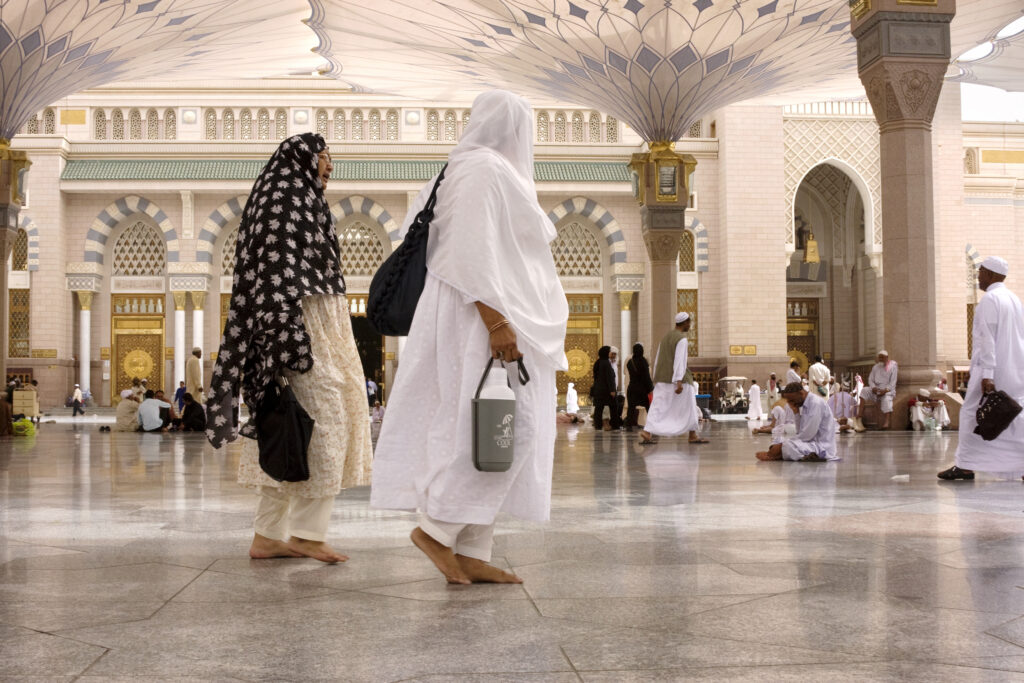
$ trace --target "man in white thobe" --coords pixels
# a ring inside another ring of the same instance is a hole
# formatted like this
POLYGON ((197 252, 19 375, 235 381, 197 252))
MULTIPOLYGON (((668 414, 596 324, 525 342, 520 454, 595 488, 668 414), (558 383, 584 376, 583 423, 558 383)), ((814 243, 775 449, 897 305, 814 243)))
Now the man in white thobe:
POLYGON ((914 431, 940 431, 951 422, 944 401, 932 398, 930 389, 921 388, 916 399, 910 407, 910 419, 914 431))
POLYGON ((848 385, 842 385, 829 398, 827 402, 828 406, 832 413, 836 424, 836 429, 841 432, 846 432, 853 429, 852 423, 856 415, 857 405, 855 400, 848 390, 848 385))
POLYGON ((808 378, 809 390, 813 393, 815 393, 826 400, 828 396, 828 389, 831 379, 831 373, 828 367, 825 365, 821 356, 817 355, 814 362, 808 369, 808 378))
POLYGON ((886 350, 882 350, 877 353, 876 362, 869 375, 867 391, 861 391, 861 399, 854 428, 859 432, 866 431, 862 419, 865 404, 877 404, 881 414, 880 430, 889 430, 898 375, 898 367, 896 362, 889 359, 889 355, 886 350))
POLYGON ((793 383, 784 388, 783 395, 795 415, 796 434, 792 436, 783 436, 781 443, 775 443, 766 451, 757 453, 756 457, 761 461, 780 460, 814 462, 838 460, 835 429, 832 414, 823 398, 805 390, 800 385, 793 383))
POLYGON ((778 382, 776 374, 773 371, 770 376, 766 389, 768 397, 768 401, 769 405, 772 405, 780 399, 781 395, 781 387, 778 382))
POLYGON ((795 360, 791 360, 789 369, 787 370, 786 379, 786 385, 794 383, 801 383, 802 379, 800 373, 799 374, 800 365, 799 361, 795 360))
POLYGON ((761 389, 755 379, 748 392, 748 413, 745 419, 760 421, 762 417, 761 404, 761 389))
POLYGON ((1008 263, 1000 257, 988 257, 980 266, 977 283, 986 294, 976 306, 973 327, 973 350, 968 388, 960 414, 958 446, 954 466, 937 475, 944 480, 972 480, 976 470, 1014 477, 1024 474, 1024 411, 997 437, 988 442, 975 432, 977 411, 985 395, 1001 390, 1019 403, 1024 405, 1024 309, 1019 298, 1005 286, 1004 281, 1008 273, 1008 263))
POLYGON ((190 393, 197 402, 204 403, 205 399, 203 392, 202 349, 196 346, 192 351, 192 355, 187 359, 185 369, 185 377, 186 393, 190 393))
POLYGON ((689 432, 689 443, 708 443, 697 435, 697 431, 700 414, 697 408, 691 373, 687 371, 688 345, 686 334, 690 328, 690 315, 682 311, 675 317, 675 326, 661 340, 655 360, 653 380, 655 384, 651 406, 644 429, 640 432, 642 444, 654 443, 653 435, 671 437, 689 432))

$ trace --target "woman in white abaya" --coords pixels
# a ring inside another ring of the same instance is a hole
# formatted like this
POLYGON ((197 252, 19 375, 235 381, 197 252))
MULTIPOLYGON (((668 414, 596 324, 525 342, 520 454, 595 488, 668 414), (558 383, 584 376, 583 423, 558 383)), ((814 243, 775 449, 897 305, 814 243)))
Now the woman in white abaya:
MULTIPOLYGON (((564 340, 568 309, 549 247, 557 232, 537 201, 533 175, 533 135, 531 107, 525 100, 505 91, 490 91, 475 98, 471 124, 449 156, 449 164, 439 188, 428 244, 426 284, 415 313, 376 450, 370 503, 372 507, 420 511, 420 525, 411 533, 414 542, 452 583, 519 582, 518 578, 489 565, 495 518, 502 512, 531 522, 549 519, 556 404, 555 372, 567 369, 564 340), (503 354, 507 361, 521 355, 532 379, 521 386, 513 363, 508 367, 517 405, 512 468, 502 473, 476 471, 472 458, 471 402, 489 358, 503 354)), ((427 184, 405 219, 403 234, 430 194, 434 180, 427 184)))

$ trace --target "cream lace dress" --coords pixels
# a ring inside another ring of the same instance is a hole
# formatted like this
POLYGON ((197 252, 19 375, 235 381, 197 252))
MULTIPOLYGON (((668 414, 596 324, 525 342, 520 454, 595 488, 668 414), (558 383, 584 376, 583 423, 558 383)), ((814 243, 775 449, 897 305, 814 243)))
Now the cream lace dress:
POLYGON ((342 295, 313 295, 302 298, 303 321, 311 343, 313 366, 307 373, 288 373, 288 380, 298 401, 316 422, 308 451, 310 479, 302 482, 278 482, 267 476, 260 467, 258 446, 255 440, 242 437, 242 452, 239 464, 238 483, 247 487, 273 486, 290 495, 305 498, 319 498, 337 495, 341 489, 369 484, 373 452, 363 370, 353 336, 347 298, 342 295))

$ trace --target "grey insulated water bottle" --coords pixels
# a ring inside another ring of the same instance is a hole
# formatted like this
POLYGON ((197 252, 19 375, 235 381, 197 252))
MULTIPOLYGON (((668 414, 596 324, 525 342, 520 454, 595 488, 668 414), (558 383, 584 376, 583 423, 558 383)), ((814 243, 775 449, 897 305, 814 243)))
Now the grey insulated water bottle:
POLYGON ((509 384, 507 371, 503 363, 494 367, 494 359, 490 359, 472 402, 473 418, 473 457, 475 469, 485 472, 504 472, 509 470, 513 461, 516 406, 515 395, 509 384))

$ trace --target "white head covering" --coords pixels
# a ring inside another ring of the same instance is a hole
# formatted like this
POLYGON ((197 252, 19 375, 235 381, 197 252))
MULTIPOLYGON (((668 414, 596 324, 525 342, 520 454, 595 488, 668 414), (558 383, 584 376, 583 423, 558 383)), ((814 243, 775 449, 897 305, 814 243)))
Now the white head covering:
POLYGON ((926 397, 930 397, 931 393, 927 388, 923 388, 918 391, 918 395, 926 397))
POLYGON ((133 394, 132 390, 128 389, 121 391, 119 396, 123 399, 130 398, 133 394))
POLYGON ((76 384, 74 385, 77 389, 80 385, 76 383, 76 384))
POLYGON ((193 348, 192 352, 193 354, 197 352, 202 352, 202 349, 199 347, 197 346, 193 348))
POLYGON ((877 355, 883 355, 887 357, 889 356, 889 354, 887 350, 883 349, 878 351, 877 355))
MULTIPOLYGON (((473 101, 471 124, 449 156, 449 165, 438 191, 428 246, 427 267, 431 274, 473 301, 478 301, 504 314, 520 337, 550 361, 557 370, 568 370, 563 346, 568 316, 568 304, 556 271, 549 243, 557 236, 554 225, 538 203, 533 176, 533 114, 527 101, 511 93, 498 90, 483 93, 473 101), (467 258, 466 245, 473 245, 472 258, 467 258)), ((409 210, 400 233, 402 238, 430 195, 434 180, 427 184, 409 210)))
POLYGON ((674 320, 676 325, 680 324, 688 320, 690 316, 685 312, 681 312, 676 315, 674 320))
POLYGON ((610 346, 610 353, 614 353, 617 357, 619 355, 619 351, 617 347, 615 346, 610 346))
POLYGON ((566 412, 570 414, 574 414, 579 412, 578 398, 578 394, 574 387, 574 383, 570 382, 567 387, 566 398, 566 412))
POLYGON ((993 273, 1004 276, 1008 275, 1008 262, 1003 258, 996 256, 989 256, 981 263, 981 267, 986 269, 993 273))

